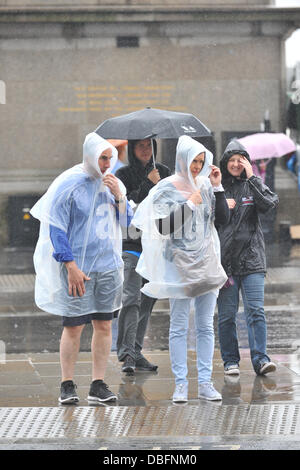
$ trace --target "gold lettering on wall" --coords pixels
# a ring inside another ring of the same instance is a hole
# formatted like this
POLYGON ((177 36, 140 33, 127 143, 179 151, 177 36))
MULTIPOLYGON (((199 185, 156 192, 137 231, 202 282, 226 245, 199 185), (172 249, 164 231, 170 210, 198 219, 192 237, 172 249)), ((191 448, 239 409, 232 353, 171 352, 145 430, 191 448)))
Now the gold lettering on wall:
POLYGON ((122 86, 80 85, 73 85, 72 89, 73 93, 73 102, 71 106, 62 106, 57 109, 60 113, 100 112, 108 112, 113 116, 127 113, 149 106, 155 108, 159 108, 186 112, 187 110, 184 106, 174 106, 175 85, 169 84, 159 84, 155 85, 126 85, 122 86))

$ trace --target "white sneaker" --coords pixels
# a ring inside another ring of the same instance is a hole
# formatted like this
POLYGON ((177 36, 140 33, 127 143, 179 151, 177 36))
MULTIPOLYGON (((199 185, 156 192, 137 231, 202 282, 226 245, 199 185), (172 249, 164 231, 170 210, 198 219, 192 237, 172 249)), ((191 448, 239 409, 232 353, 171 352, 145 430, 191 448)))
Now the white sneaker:
POLYGON ((259 375, 264 375, 268 373, 276 371, 276 365, 272 362, 267 362, 263 364, 259 371, 259 375))
POLYGON ((183 383, 176 385, 176 387, 173 396, 173 401, 174 403, 183 402, 187 402, 188 400, 188 383, 183 383))
POLYGON ((239 365, 237 364, 227 366, 224 370, 224 374, 227 375, 240 375, 239 365))
POLYGON ((211 381, 206 383, 199 383, 198 386, 198 398, 203 398, 207 400, 213 401, 222 400, 222 397, 220 393, 216 391, 211 381))

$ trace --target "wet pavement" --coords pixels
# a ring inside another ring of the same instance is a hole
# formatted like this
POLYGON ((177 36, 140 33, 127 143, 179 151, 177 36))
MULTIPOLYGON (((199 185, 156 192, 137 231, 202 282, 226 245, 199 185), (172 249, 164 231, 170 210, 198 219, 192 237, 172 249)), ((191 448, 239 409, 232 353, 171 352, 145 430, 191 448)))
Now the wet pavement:
POLYGON ((212 380, 216 388, 222 395, 222 402, 212 403, 197 399, 197 384, 195 342, 193 331, 193 311, 190 318, 191 326, 188 342, 189 346, 189 403, 185 406, 174 405, 171 399, 174 387, 174 380, 171 371, 168 348, 169 309, 167 301, 159 301, 155 306, 145 338, 145 355, 159 366, 157 373, 136 372, 133 376, 122 373, 115 351, 117 320, 113 321, 113 346, 109 361, 106 379, 111 388, 118 396, 118 402, 113 405, 90 406, 86 400, 91 378, 91 362, 90 345, 91 329, 88 325, 83 333, 81 351, 74 375, 81 401, 75 406, 64 406, 58 405, 60 379, 59 342, 61 331, 61 319, 30 308, 30 297, 34 294, 29 287, 33 280, 27 277, 13 290, 14 277, 3 280, 7 306, 3 301, 0 317, 0 449, 35 449, 92 450, 101 449, 104 453, 128 450, 133 453, 141 449, 149 452, 163 450, 175 451, 261 449, 300 449, 300 270, 293 257, 293 266, 270 268, 266 281, 266 303, 265 307, 268 330, 268 353, 277 366, 277 371, 264 377, 256 377, 250 361, 242 304, 238 316, 238 325, 241 359, 241 374, 239 379, 225 378, 218 343, 217 328, 212 380), (23 289, 26 299, 21 310, 18 296, 23 289))
MULTIPOLYGON (((249 349, 241 349, 241 378, 224 377, 223 366, 219 351, 215 350, 213 379, 215 386, 222 394, 223 400, 221 405, 262 404, 283 402, 288 403, 300 402, 300 354, 285 354, 273 353, 271 357, 278 367, 277 372, 263 376, 257 376, 253 371, 249 357, 249 349)), ((27 354, 8 355, 5 362, 1 364, 0 407, 57 407, 59 394, 60 374, 59 353, 33 353, 27 354)), ((158 365, 158 373, 153 373, 137 371, 132 375, 121 372, 121 366, 114 352, 110 356, 106 377, 112 391, 118 395, 118 401, 116 405, 110 405, 110 408, 125 407, 159 407, 172 405, 171 399, 174 388, 174 381, 171 371, 168 351, 147 351, 146 355, 153 362, 158 365)), ((91 354, 83 352, 79 356, 74 379, 78 387, 77 391, 80 398, 79 407, 88 405, 86 398, 88 393, 91 377, 91 354)), ((204 403, 197 399, 197 380, 195 351, 190 350, 188 355, 189 377, 189 398, 188 407, 204 403)))
POLYGON ((41 449, 71 449, 102 450, 104 457, 110 451, 132 451, 187 450, 191 452, 202 450, 223 450, 300 449, 300 244, 282 244, 277 242, 267 246, 268 271, 265 290, 265 308, 268 331, 268 353, 277 366, 277 371, 264 377, 256 376, 251 366, 242 304, 237 318, 241 358, 241 374, 239 379, 225 378, 219 348, 217 328, 212 379, 216 388, 222 395, 222 402, 206 402, 197 398, 197 383, 193 311, 190 318, 191 326, 188 342, 189 400, 186 405, 174 405, 171 399, 174 387, 174 379, 171 371, 168 348, 169 309, 167 300, 156 303, 146 335, 144 348, 146 357, 159 366, 157 373, 136 372, 133 376, 122 373, 115 351, 117 320, 113 321, 113 345, 105 381, 118 396, 117 404, 90 406, 86 400, 91 378, 91 360, 90 347, 91 329, 88 325, 84 330, 75 375, 80 401, 76 406, 58 406, 60 378, 59 343, 62 328, 60 318, 40 311, 35 307, 33 298, 34 278, 32 263, 32 249, 6 248, 0 253, 0 450, 41 449))
POLYGON ((76 406, 58 406, 57 398, 59 393, 60 369, 58 353, 9 354, 1 365, 0 406, 0 449, 52 449, 57 448, 70 449, 135 450, 217 448, 230 450, 253 447, 260 449, 280 443, 299 450, 300 420, 300 354, 290 354, 272 353, 272 359, 277 365, 277 372, 261 378, 254 374, 247 349, 241 349, 241 378, 225 378, 219 351, 215 349, 213 382, 222 395, 222 402, 209 402, 197 399, 197 380, 195 351, 190 350, 188 358, 189 374, 189 402, 185 405, 173 405, 171 399, 174 386, 168 351, 147 351, 147 357, 159 366, 157 373, 136 372, 133 376, 122 373, 115 353, 111 353, 107 373, 107 380, 112 391, 118 395, 118 403, 109 405, 88 405, 86 399, 90 383, 91 357, 89 353, 80 353, 75 375, 80 401, 76 406))

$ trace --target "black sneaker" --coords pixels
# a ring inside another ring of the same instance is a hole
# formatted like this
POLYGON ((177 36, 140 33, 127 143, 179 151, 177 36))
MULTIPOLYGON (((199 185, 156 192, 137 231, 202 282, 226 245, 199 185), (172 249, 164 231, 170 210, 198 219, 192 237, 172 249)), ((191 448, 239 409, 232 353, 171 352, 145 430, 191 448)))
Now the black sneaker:
POLYGON ((94 380, 91 384, 89 393, 88 397, 88 401, 98 402, 115 401, 117 400, 117 396, 112 393, 109 389, 106 383, 103 382, 103 380, 94 380))
POLYGON ((127 355, 126 357, 125 355, 125 359, 123 363, 122 370, 124 372, 134 372, 135 368, 135 361, 131 356, 127 355))
POLYGON ((63 404, 77 403, 79 400, 79 398, 76 392, 77 387, 72 380, 68 380, 61 383, 61 394, 59 398, 59 402, 63 404))
POLYGON ((137 370, 148 371, 156 371, 158 368, 158 366, 151 363, 144 357, 143 356, 136 360, 136 368, 137 370))

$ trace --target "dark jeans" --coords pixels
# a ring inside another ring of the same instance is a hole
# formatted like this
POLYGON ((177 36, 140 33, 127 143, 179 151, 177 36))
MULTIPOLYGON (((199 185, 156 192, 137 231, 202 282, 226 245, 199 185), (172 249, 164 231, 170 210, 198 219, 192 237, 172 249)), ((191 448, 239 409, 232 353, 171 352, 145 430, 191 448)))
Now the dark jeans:
POLYGON ((142 357, 141 351, 143 346, 144 338, 148 323, 149 318, 156 300, 147 296, 140 292, 144 283, 143 279, 135 270, 138 260, 137 256, 130 253, 123 252, 124 270, 124 275, 123 294, 122 301, 123 305, 120 311, 118 321, 117 353, 119 361, 123 361, 126 355, 129 355, 136 360, 142 357))
POLYGON ((222 357, 225 367, 234 364, 239 364, 240 359, 237 334, 236 321, 236 317, 239 306, 239 292, 241 289, 248 332, 248 339, 251 356, 252 365, 256 373, 258 373, 262 363, 271 361, 266 352, 266 339, 267 331, 264 310, 264 273, 255 273, 245 276, 234 276, 234 285, 220 290, 218 300, 218 329, 221 352, 222 357))

